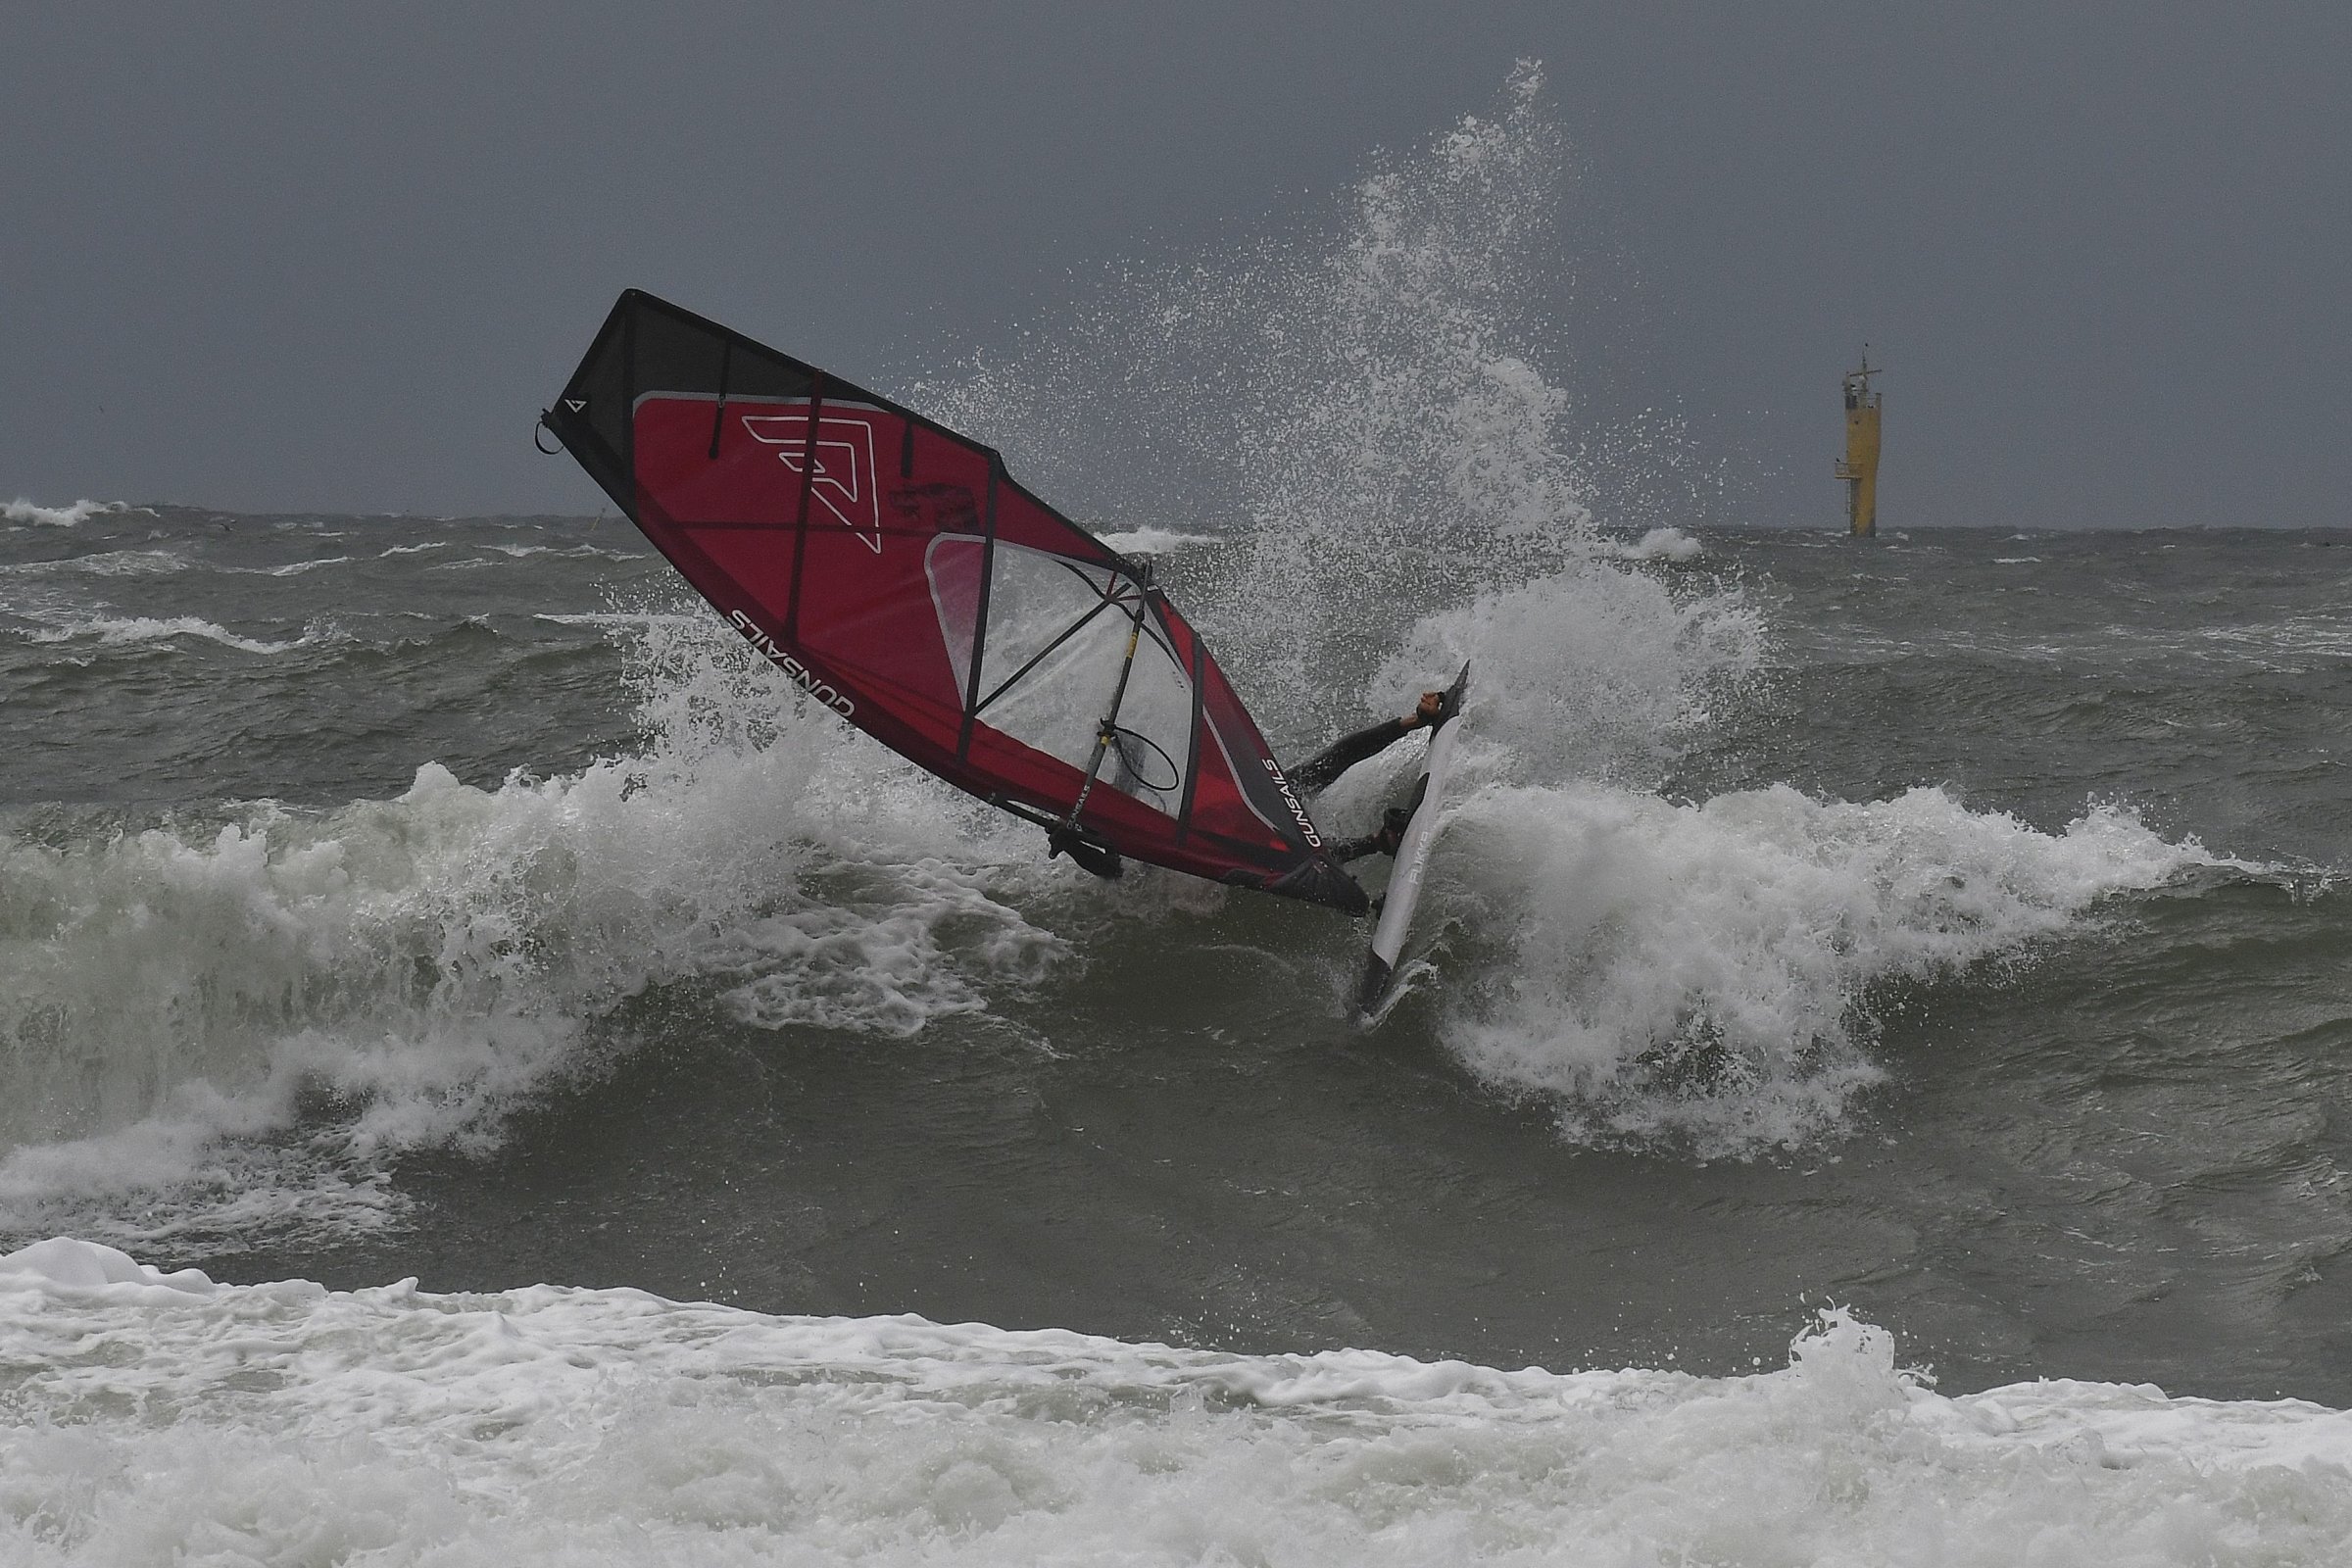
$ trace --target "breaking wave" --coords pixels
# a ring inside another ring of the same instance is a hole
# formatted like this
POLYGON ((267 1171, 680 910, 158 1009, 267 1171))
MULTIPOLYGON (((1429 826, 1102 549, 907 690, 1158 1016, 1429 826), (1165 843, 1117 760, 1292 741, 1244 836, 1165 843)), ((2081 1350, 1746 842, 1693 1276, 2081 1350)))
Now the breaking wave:
POLYGON ((0 519, 11 523, 57 527, 74 527, 99 514, 146 511, 125 503, 104 503, 83 499, 60 508, 43 507, 20 496, 14 501, 0 505, 0 519))
POLYGON ((1999 812, 1971 812, 1939 788, 1917 788, 1886 802, 1817 801, 1784 785, 1688 805, 1607 788, 1494 785, 1468 798, 1448 822, 1450 880, 1435 902, 1457 925, 1477 972, 1449 977, 1437 1002, 1446 1042, 1482 1080, 1545 1098, 1564 1131, 1581 1141, 1635 1147, 1685 1146, 1703 1158, 1800 1145, 1839 1126, 1855 1095, 1878 1081, 1869 1000, 1893 983, 1946 980, 2072 930, 2104 897, 2160 886, 2196 867, 2226 864, 2196 846, 2168 843, 2119 808, 2095 808, 2058 834, 2041 832, 1999 812))
POLYGON ((940 1016, 982 1009, 987 989, 1032 985, 1068 957, 1068 947, 997 895, 1035 873, 994 864, 978 810, 831 721, 804 722, 799 693, 710 618, 654 613, 627 629, 648 741, 643 751, 566 776, 473 789, 429 762, 401 796, 312 814, 267 803, 223 808, 218 824, 172 823, 57 844, 0 835, 0 1230, 17 1235, 72 1226, 126 1240, 199 1235, 239 1246, 257 1220, 368 1227, 394 1214, 382 1161, 409 1148, 491 1146, 512 1109, 601 1067, 601 1020, 646 989, 692 976, 722 1014, 761 1028, 796 1022, 900 1037, 940 1016))
POLYGON ((216 569, 234 575, 260 575, 282 578, 300 575, 321 568, 350 564, 355 558, 347 556, 327 556, 309 559, 267 567, 222 566, 216 569))
POLYGON ((33 577, 66 574, 141 577, 167 575, 186 569, 187 562, 177 555, 165 550, 106 552, 63 559, 16 563, 0 565, 0 573, 33 577))
POLYGON ((1662 561, 1678 564, 1697 561, 1704 553, 1702 542, 1676 526, 1650 528, 1636 541, 1619 541, 1608 545, 1608 554, 1619 560, 1638 562, 1662 561))
POLYGON ((149 617, 83 616, 31 634, 31 642, 67 644, 88 641, 107 647, 169 641, 188 636, 255 655, 280 654, 305 645, 308 635, 276 643, 244 637, 197 616, 149 617))
POLYGON ((59 1238, 0 1258, 0 1359, 41 1370, 16 1387, 0 1441, 0 1542, 24 1564, 220 1560, 459 1565, 814 1562, 1873 1563, 2326 1564, 2352 1550, 2352 1418, 2305 1401, 2175 1398, 2152 1387, 2047 1380, 1948 1396, 1899 1362, 1893 1335, 1839 1310, 1824 1311, 1792 1341, 1785 1366, 1730 1378, 1646 1370, 1514 1371, 1359 1350, 1257 1356, 908 1317, 780 1317, 620 1291, 538 1287, 478 1296, 424 1293, 414 1282, 342 1293, 300 1281, 239 1287, 144 1266, 119 1251, 59 1238))

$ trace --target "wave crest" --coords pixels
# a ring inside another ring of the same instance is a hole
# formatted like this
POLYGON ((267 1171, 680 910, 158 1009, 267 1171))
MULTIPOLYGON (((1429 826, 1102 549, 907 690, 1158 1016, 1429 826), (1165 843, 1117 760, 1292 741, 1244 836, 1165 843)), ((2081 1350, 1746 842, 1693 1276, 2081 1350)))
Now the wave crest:
POLYGON ((60 508, 43 507, 22 496, 13 501, 0 505, 0 519, 12 523, 56 527, 75 527, 100 514, 148 511, 122 502, 97 502, 84 498, 60 508))
POLYGON ((1971 812, 1939 788, 1915 788, 1887 802, 1818 801, 1783 785, 1688 806, 1605 788, 1493 785, 1465 801, 1447 827, 1454 879, 1438 903, 1461 927, 1477 975, 1456 977, 1442 1004, 1444 1037, 1474 1073, 1502 1089, 1544 1096, 1572 1139, 1615 1146, 1676 1145, 1708 1158, 1798 1146, 1837 1127, 1856 1096, 1883 1076, 1869 1058, 1871 997, 1889 983, 1944 980, 2072 929, 2105 897, 2158 887, 2197 867, 2235 864, 2152 833, 2124 808, 2096 807, 2060 833, 2043 833, 2000 812, 1971 812))

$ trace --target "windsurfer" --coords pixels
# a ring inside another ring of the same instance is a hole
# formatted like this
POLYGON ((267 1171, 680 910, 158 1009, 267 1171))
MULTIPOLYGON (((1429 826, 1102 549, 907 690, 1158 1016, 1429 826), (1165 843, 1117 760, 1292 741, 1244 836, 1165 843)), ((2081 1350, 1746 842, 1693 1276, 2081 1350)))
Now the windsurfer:
POLYGON ((923 416, 639 290, 623 291, 542 423, 753 647, 841 718, 950 785, 1053 834, 1053 846, 1097 874, 1114 875, 1123 858, 1359 914, 1370 900, 1340 865, 1213 657, 1146 570, 1011 478, 997 451, 923 416), (1079 721, 1106 690, 1111 698, 1087 746, 1079 721))
MULTIPOLYGON (((1293 784, 1309 797, 1322 791, 1354 765, 1377 755, 1415 730, 1448 719, 1446 692, 1425 691, 1413 711, 1396 719, 1385 720, 1343 737, 1287 774, 1293 784)), ((1331 843, 1326 852, 1342 864, 1376 853, 1394 856, 1417 805, 1417 799, 1385 810, 1381 828, 1373 834, 1331 843)))
MULTIPOLYGON (((1376 756, 1416 730, 1451 717, 1446 691, 1424 692, 1413 711, 1396 719, 1385 720, 1347 735, 1284 775, 1300 795, 1312 798, 1353 766, 1376 756)), ((1377 853, 1394 856, 1418 804, 1417 797, 1384 811, 1381 829, 1369 835, 1335 842, 1325 847, 1331 858, 1343 864, 1377 853)), ((1120 878, 1124 861, 1117 852, 1065 826, 1049 829, 1050 858, 1065 854, 1082 869, 1108 881, 1120 878)))

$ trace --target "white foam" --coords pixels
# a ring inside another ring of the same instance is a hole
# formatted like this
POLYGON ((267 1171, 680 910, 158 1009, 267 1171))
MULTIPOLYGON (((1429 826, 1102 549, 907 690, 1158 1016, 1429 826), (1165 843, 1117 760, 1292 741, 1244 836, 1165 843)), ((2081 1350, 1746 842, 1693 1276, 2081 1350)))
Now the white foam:
POLYGON ((535 1287, 485 1295, 431 1295, 411 1282, 346 1294, 300 1282, 231 1288, 145 1269, 122 1254, 61 1240, 0 1261, 0 1363, 13 1368, 9 1423, 0 1429, 0 1552, 25 1565, 362 1561, 383 1565, 727 1563, 1749 1563, 2174 1565, 2339 1563, 2352 1548, 2352 1417, 2306 1402, 2174 1399, 2151 1388, 2048 1381, 1950 1398, 1897 1366, 1891 1335, 1832 1311, 1796 1341, 1786 1368, 1734 1378, 1652 1371, 1510 1371, 1364 1350, 1250 1355, 918 1319, 776 1317, 626 1292, 535 1287))
POLYGON ((1468 798, 1449 820, 1434 904, 1463 930, 1464 960, 1450 967, 1443 1008, 1445 1036, 1474 1071, 1499 1086, 1547 1095, 1571 1135, 1599 1142, 1678 1140, 1706 1157, 1801 1143, 1838 1124, 1854 1095, 1879 1078, 1866 1054, 1872 990, 1892 981, 1941 979, 2073 929, 2103 897, 2158 886, 2193 867, 2227 863, 2193 844, 2169 844, 2121 808, 2096 807, 2060 833, 2043 833, 2001 812, 1971 812, 1939 788, 1916 788, 1886 802, 1817 801, 1786 786, 1725 795, 1693 807, 1605 786, 1493 784, 1468 798))
POLYGON ((700 609, 643 612, 534 612, 533 618, 560 624, 588 626, 610 630, 631 630, 661 626, 690 637, 708 618, 708 612, 700 609))
POLYGON ((203 1272, 190 1268, 168 1273, 137 1261, 117 1249, 62 1237, 26 1246, 0 1257, 0 1289, 14 1287, 52 1296, 85 1297, 95 1294, 114 1301, 144 1302, 150 1291, 161 1290, 188 1296, 211 1297, 221 1291, 203 1272), (108 1287, 129 1287, 128 1291, 108 1291, 108 1287))
POLYGON ((1616 559, 1635 562, 1662 561, 1681 564, 1696 560, 1704 553, 1701 542, 1676 527, 1662 526, 1649 529, 1636 542, 1615 541, 1610 544, 1607 552, 1616 559))
POLYGON ((43 507, 20 496, 15 501, 0 505, 0 518, 12 523, 59 527, 75 527, 98 514, 147 511, 124 503, 104 503, 83 499, 62 508, 43 507))
POLYGON ((608 550, 590 545, 566 547, 487 543, 480 546, 491 553, 436 563, 430 570, 471 570, 498 566, 500 556, 512 560, 524 560, 543 557, 556 560, 599 560, 620 562, 643 560, 646 554, 608 550))
POLYGON ((16 575, 44 576, 70 573, 108 576, 150 576, 167 575, 185 569, 188 563, 169 551, 114 551, 56 560, 27 562, 0 565, 0 572, 16 575))
POLYGON ((242 637, 198 616, 156 617, 78 616, 64 624, 31 634, 32 642, 56 644, 94 639, 100 646, 121 646, 194 637, 255 655, 274 655, 302 647, 311 639, 306 636, 275 643, 242 637))
POLYGON ((328 566, 350 563, 355 559, 347 556, 331 556, 301 561, 270 567, 223 567, 219 569, 231 574, 260 575, 282 577, 298 575, 328 566))
POLYGON ((1199 533, 1191 533, 1152 526, 1102 535, 1102 541, 1116 551, 1132 555, 1152 555, 1165 554, 1190 546, 1220 542, 1217 536, 1199 533))
POLYGON ((644 560, 645 552, 618 551, 588 544, 567 547, 491 543, 486 548, 514 559, 522 559, 544 555, 566 559, 599 559, 616 561, 644 560))

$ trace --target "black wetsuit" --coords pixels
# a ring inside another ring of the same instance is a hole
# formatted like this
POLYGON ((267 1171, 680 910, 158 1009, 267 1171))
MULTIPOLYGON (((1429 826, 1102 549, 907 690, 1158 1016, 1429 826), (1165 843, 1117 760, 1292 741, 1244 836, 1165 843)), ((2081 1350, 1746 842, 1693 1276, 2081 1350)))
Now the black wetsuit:
MULTIPOLYGON (((1390 718, 1345 736, 1285 775, 1293 785, 1306 798, 1321 792, 1352 766, 1380 753, 1422 726, 1416 723, 1390 718)), ((1381 832, 1326 844, 1326 854, 1343 864, 1376 853, 1395 854, 1399 838, 1419 802, 1418 792, 1406 805, 1386 810, 1381 832)), ((1049 828, 1050 855, 1068 855, 1079 867, 1107 880, 1119 879, 1124 865, 1117 851, 1092 842, 1065 828, 1049 828)))
MULTIPOLYGON (((1382 752, 1422 726, 1405 720, 1388 719, 1341 738, 1316 756, 1289 770, 1287 777, 1301 794, 1311 798, 1334 782, 1350 767, 1382 752)), ((1415 803, 1387 810, 1380 833, 1328 843, 1325 852, 1343 863, 1376 853, 1394 854, 1404 826, 1409 821, 1415 803)))

